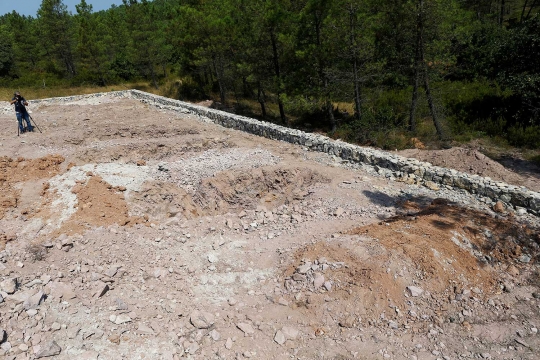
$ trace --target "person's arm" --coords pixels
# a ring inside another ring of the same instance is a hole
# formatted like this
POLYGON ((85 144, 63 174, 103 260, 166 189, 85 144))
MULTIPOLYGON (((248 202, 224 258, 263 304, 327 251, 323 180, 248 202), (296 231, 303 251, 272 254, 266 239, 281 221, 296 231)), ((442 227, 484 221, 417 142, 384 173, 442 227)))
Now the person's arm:
POLYGON ((10 103, 10 105, 12 105, 17 101, 16 98, 13 98, 10 103))

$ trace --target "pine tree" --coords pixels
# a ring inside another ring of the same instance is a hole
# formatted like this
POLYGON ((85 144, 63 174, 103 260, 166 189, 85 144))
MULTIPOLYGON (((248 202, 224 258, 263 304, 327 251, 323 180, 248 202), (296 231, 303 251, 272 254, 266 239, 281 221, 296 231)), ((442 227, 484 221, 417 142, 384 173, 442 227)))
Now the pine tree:
POLYGON ((67 6, 60 0, 43 0, 38 12, 38 25, 41 35, 41 39, 40 43, 49 59, 61 63, 69 77, 76 76, 76 71, 73 53, 73 35, 72 18, 67 10, 67 6))

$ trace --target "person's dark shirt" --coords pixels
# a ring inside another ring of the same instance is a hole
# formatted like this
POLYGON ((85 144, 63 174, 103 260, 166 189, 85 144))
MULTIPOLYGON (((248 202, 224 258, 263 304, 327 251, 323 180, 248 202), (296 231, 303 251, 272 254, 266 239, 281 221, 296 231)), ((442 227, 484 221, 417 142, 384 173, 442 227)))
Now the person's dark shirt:
MULTIPOLYGON (((26 112, 26 108, 25 108, 24 104, 26 101, 26 99, 25 98, 21 96, 19 100, 15 102, 15 111, 18 112, 26 112)), ((16 100, 16 97, 14 97, 13 96, 12 101, 16 100)))

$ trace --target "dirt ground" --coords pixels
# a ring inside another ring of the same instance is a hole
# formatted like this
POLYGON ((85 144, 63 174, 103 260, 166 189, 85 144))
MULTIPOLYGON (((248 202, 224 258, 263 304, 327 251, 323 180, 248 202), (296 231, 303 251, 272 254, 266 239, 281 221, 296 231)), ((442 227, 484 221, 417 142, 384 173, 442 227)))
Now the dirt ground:
MULTIPOLYGON (((354 166, 324 154, 216 126, 192 116, 158 110, 131 99, 103 98, 48 106, 31 106, 32 114, 43 133, 16 134, 15 114, 0 113, 0 218, 0 358, 7 359, 179 359, 539 359, 540 350, 540 241, 537 217, 494 212, 471 195, 447 190, 434 191, 380 177, 371 168, 354 166)), ((474 156, 473 171, 511 182, 505 170, 474 154, 456 150, 443 165, 457 168, 474 156)), ((532 189, 540 186, 530 179, 532 189)))

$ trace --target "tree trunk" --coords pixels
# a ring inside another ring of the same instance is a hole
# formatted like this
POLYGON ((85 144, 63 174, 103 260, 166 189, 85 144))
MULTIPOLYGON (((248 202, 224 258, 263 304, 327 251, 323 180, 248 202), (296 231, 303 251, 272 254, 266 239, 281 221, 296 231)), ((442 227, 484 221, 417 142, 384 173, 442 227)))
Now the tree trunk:
POLYGON ((523 4, 520 20, 520 22, 523 22, 526 8, 527 8, 528 2, 530 0, 525 0, 524 4, 523 4))
POLYGON ((500 26, 502 27, 504 23, 505 4, 505 0, 501 0, 500 17, 500 26))
POLYGON ((150 71, 153 84, 155 88, 159 90, 159 86, 157 82, 155 70, 154 72, 154 66, 152 65, 150 65, 150 71))
POLYGON ((418 96, 418 89, 421 71, 420 70, 421 64, 423 61, 423 15, 423 0, 419 0, 418 6, 417 25, 417 37, 415 53, 415 70, 413 82, 413 92, 412 96, 410 112, 409 121, 409 129, 412 133, 416 131, 416 121, 415 116, 417 104, 418 96))
POLYGON ((216 63, 216 61, 215 56, 212 57, 214 69, 216 76, 218 82, 220 94, 220 101, 223 106, 225 105, 226 98, 225 95, 225 91, 220 72, 216 63))
POLYGON ((526 17, 525 19, 528 20, 530 17, 530 15, 534 7, 538 6, 537 5, 538 0, 534 0, 530 7, 526 17))
POLYGON ((415 74, 414 83, 412 96, 410 112, 409 121, 409 131, 414 132, 412 133, 416 132, 416 123, 415 116, 417 104, 418 96, 419 75, 420 76, 418 69, 417 71, 416 69, 415 74))
POLYGON ((335 119, 333 111, 333 105, 331 101, 329 100, 327 100, 326 105, 327 110, 331 125, 331 131, 332 133, 336 131, 337 127, 336 119, 335 119))
POLYGON ((271 35, 271 41, 273 53, 273 59, 276 77, 278 82, 277 87, 277 99, 280 113, 280 117, 282 121, 288 126, 290 125, 288 120, 285 114, 284 107, 281 98, 281 79, 279 61, 279 55, 277 49, 277 43, 275 35, 272 28, 270 35, 271 35))
POLYGON ((356 57, 354 57, 353 64, 354 93, 355 109, 354 115, 356 119, 356 120, 360 121, 362 117, 361 101, 360 86, 358 76, 357 61, 356 57))
POLYGON ((261 108, 262 118, 264 119, 266 118, 266 114, 265 95, 264 91, 262 88, 260 82, 258 84, 258 101, 260 104, 261 108))
POLYGON ((358 60, 356 54, 356 48, 354 43, 355 27, 355 20, 356 10, 354 9, 352 4, 349 4, 348 12, 349 14, 349 50, 351 54, 352 58, 353 77, 354 97, 355 108, 354 112, 354 116, 356 120, 360 121, 362 117, 361 102, 360 83, 358 75, 358 60))
POLYGON ((436 130, 439 139, 442 140, 446 140, 442 126, 438 118, 436 113, 434 104, 430 90, 429 81, 428 77, 427 68, 424 75, 424 80, 425 92, 427 97, 428 103, 432 117, 436 130))

